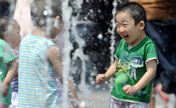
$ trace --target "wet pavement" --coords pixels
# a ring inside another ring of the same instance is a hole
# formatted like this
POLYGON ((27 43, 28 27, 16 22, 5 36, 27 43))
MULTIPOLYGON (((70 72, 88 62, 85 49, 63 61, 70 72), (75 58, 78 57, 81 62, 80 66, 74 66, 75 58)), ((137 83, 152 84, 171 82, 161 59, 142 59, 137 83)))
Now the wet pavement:
MULTIPOLYGON (((89 95, 90 108, 109 108, 110 94, 110 90, 104 89, 106 90, 102 90, 103 89, 99 90, 94 90, 92 91, 90 97, 89 95)), ((166 104, 164 101, 164 99, 163 101, 158 93, 156 93, 155 98, 155 103, 156 101, 155 108, 176 108, 176 107, 174 107, 175 102, 176 104, 175 96, 173 94, 169 95, 169 97, 170 101, 166 104)), ((78 95, 80 99, 84 99, 82 98, 84 97, 82 92, 78 92, 78 95)))

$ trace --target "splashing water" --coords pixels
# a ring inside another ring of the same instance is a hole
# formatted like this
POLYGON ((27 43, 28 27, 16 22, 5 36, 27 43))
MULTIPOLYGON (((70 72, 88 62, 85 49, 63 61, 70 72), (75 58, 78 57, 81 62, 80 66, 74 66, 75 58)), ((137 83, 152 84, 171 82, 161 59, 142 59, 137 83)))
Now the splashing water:
MULTIPOLYGON (((82 102, 81 101, 80 106, 84 106, 86 105, 87 107, 89 102, 90 104, 89 100, 90 92, 91 94, 90 86, 86 84, 86 64, 85 62, 86 56, 84 55, 83 48, 85 45, 85 40, 81 38, 78 34, 77 30, 76 29, 78 24, 86 24, 90 22, 82 21, 78 21, 78 18, 80 14, 78 12, 76 17, 72 17, 72 25, 71 30, 73 33, 75 37, 75 41, 78 43, 79 47, 74 51, 73 56, 73 60, 76 60, 77 58, 81 58, 80 59, 82 63, 82 69, 81 78, 81 82, 78 87, 79 87, 79 89, 83 94, 84 98, 82 102)), ((77 3, 73 3, 77 5, 77 9, 80 9, 83 2, 84 1, 77 1, 79 0, 75 1, 77 3)))
MULTIPOLYGON (((72 18, 72 20, 70 22, 72 12, 72 8, 68 5, 69 0, 61 0, 63 1, 62 6, 63 17, 64 25, 65 25, 64 28, 64 44, 65 48, 63 50, 64 54, 63 63, 63 73, 64 71, 63 78, 63 103, 61 108, 68 108, 70 107, 68 103, 68 83, 70 67, 71 60, 70 57, 70 53, 73 48, 73 46, 71 42, 69 41, 70 33, 69 31, 71 26, 72 33, 73 31, 75 38, 75 39, 79 46, 74 52, 73 56, 73 60, 77 59, 75 58, 80 58, 82 65, 81 70, 82 68, 81 78, 81 82, 79 86, 80 91, 83 92, 84 99, 83 100, 80 104, 80 106, 90 106, 86 104, 90 102, 88 98, 89 98, 91 93, 91 89, 90 86, 86 85, 86 62, 85 60, 87 59, 83 52, 83 48, 85 45, 85 40, 80 37, 79 37, 77 32, 76 29, 77 24, 86 24, 86 22, 83 22, 77 21, 77 18, 72 18), (72 23, 72 27, 71 25, 72 23)), ((109 28, 108 32, 111 33, 111 40, 110 53, 111 55, 110 60, 110 64, 112 64, 114 60, 114 58, 113 56, 115 51, 114 47, 115 43, 115 32, 114 34, 115 28, 115 14, 116 10, 114 9, 118 6, 117 1, 120 3, 123 1, 121 0, 114 0, 113 5, 113 11, 112 9, 113 18, 111 21, 112 29, 110 30, 109 28)), ((74 0, 75 3, 73 4, 77 4, 77 8, 81 9, 82 4, 83 0, 74 0)), ((10 12, 12 12, 14 10, 15 6, 12 0, 7 0, 11 2, 10 12)), ((2 92, 4 88, 1 81, 0 82, 0 96, 2 96, 2 92)), ((49 26, 51 24, 51 20, 49 19, 47 19, 46 24, 49 26)), ((100 34, 98 36, 99 39, 102 39, 104 35, 100 34)), ((49 5, 45 7, 48 9, 50 9, 50 5, 49 5)), ((85 0, 86 2, 90 2, 92 0, 85 0)), ((2 105, 2 101, 0 99, 0 106, 2 105)), ((55 26, 59 26, 60 25, 55 25, 55 26)), ((79 12, 78 15, 76 16, 79 16, 79 12)), ((95 65, 94 68, 96 68, 95 65)), ((45 72, 44 75, 46 74, 45 72)), ((136 0, 132 0, 134 1, 136 0)), ((55 23, 57 24, 57 22, 55 23)), ((175 75, 174 77, 176 77, 175 75)))
POLYGON ((112 29, 110 30, 109 28, 108 32, 111 33, 111 44, 110 48, 111 52, 110 54, 111 54, 110 60, 110 64, 112 64, 114 61, 114 54, 115 48, 114 50, 115 40, 115 31, 114 33, 116 26, 115 19, 116 9, 117 5, 117 1, 115 0, 114 0, 113 5, 114 9, 113 7, 112 13, 113 17, 111 21, 112 29))
MULTIPOLYGON (((110 48, 109 48, 111 52, 109 53, 111 54, 110 59, 110 64, 113 64, 114 60, 114 56, 115 48, 114 49, 115 41, 115 27, 116 29, 115 17, 117 4, 117 0, 114 0, 113 3, 113 8, 112 13, 113 17, 111 21, 112 29, 110 30, 109 28, 108 32, 111 33, 111 44, 110 48)), ((113 85, 113 80, 115 79, 111 78, 110 81, 109 88, 111 88, 110 91, 112 89, 113 85)))
MULTIPOLYGON (((88 96, 90 96, 90 92, 88 86, 85 81, 86 77, 86 71, 85 56, 83 52, 83 48, 85 45, 85 41, 81 38, 79 37, 77 32, 76 29, 77 24, 81 23, 77 21, 79 15, 79 13, 77 14, 77 18, 73 17, 72 16, 72 21, 71 23, 70 20, 72 12, 72 8, 68 6, 68 1, 66 0, 64 2, 63 0, 62 6, 63 16, 63 20, 65 24, 64 29, 64 38, 65 46, 64 50, 63 69, 64 74, 63 75, 63 83, 64 81, 63 88, 63 100, 68 100, 68 81, 70 65, 71 61, 70 56, 70 51, 74 48, 69 40, 70 35, 69 34, 69 30, 72 22, 72 24, 71 30, 72 30, 75 37, 76 42, 78 42, 79 46, 79 48, 75 50, 74 54, 73 55, 73 60, 76 60, 77 56, 78 57, 81 59, 82 63, 82 69, 81 80, 81 84, 79 86, 80 91, 82 91, 85 97, 84 98, 85 101, 82 101, 79 106, 85 106, 88 101, 88 96)), ((83 2, 82 0, 76 0, 74 4, 77 4, 77 9, 80 9, 83 2)), ((67 101, 63 101, 63 103, 62 107, 67 108, 69 108, 67 101)))
POLYGON ((65 48, 63 50, 64 54, 63 61, 63 73, 64 71, 63 78, 63 93, 62 97, 63 101, 62 108, 69 108, 69 105, 67 101, 68 99, 68 86, 69 72, 71 59, 70 58, 70 52, 73 48, 73 47, 70 41, 69 40, 69 36, 70 36, 69 32, 70 26, 71 25, 70 20, 72 12, 72 9, 68 4, 69 1, 68 0, 64 0, 62 3, 62 7, 63 15, 62 13, 64 24, 64 31, 65 31, 63 35, 64 35, 64 46, 65 48))
POLYGON ((85 22, 78 22, 75 17, 74 19, 73 17, 72 22, 74 22, 74 23, 71 29, 72 29, 73 33, 75 37, 75 39, 79 46, 80 47, 76 49, 73 55, 73 60, 76 60, 77 58, 81 58, 80 59, 82 63, 82 69, 81 78, 81 82, 78 87, 79 87, 79 89, 82 93, 83 91, 84 96, 83 94, 84 98, 84 101, 83 100, 80 104, 81 107, 81 105, 85 105, 85 103, 89 103, 88 100, 89 97, 91 92, 90 93, 90 88, 86 83, 86 64, 85 62, 86 56, 84 55, 83 48, 85 46, 85 42, 84 39, 83 39, 79 37, 77 32, 76 29, 76 25, 78 24, 82 24, 85 22), (85 100, 87 102, 84 102, 85 100))
MULTIPOLYGON (((70 34, 69 29, 70 31, 70 26, 73 33, 74 33, 76 42, 80 45, 79 46, 75 51, 73 55, 73 59, 76 59, 78 56, 81 60, 82 64, 81 82, 79 86, 80 91, 83 92, 84 99, 85 100, 80 103, 80 106, 85 106, 83 105, 90 106, 86 104, 89 103, 89 99, 91 92, 91 87, 87 85, 86 84, 86 63, 85 61, 86 57, 83 52, 83 48, 85 45, 85 40, 78 36, 78 34, 76 30, 76 25, 79 24, 86 24, 89 22, 85 22, 77 21, 77 18, 72 18, 72 21, 70 21, 72 12, 72 8, 68 5, 69 0, 62 0, 62 9, 63 15, 62 13, 64 24, 64 30, 63 34, 64 38, 64 45, 63 54, 64 52, 63 61, 63 93, 62 97, 63 101, 62 108, 69 108, 68 97, 68 83, 70 67, 71 60, 70 57, 70 53, 73 48, 73 46, 71 42, 69 40, 70 34), (71 28, 71 24, 73 25, 71 28)), ((113 21, 115 19, 112 19, 113 29, 109 32, 112 34, 111 39, 112 41, 111 48, 110 48, 112 53, 110 54, 114 53, 114 49, 113 48, 115 43, 114 38, 114 29, 115 29, 114 25, 115 25, 113 21)), ((80 9, 83 2, 83 0, 75 0, 75 4, 77 4, 77 8, 80 9)), ((48 26, 47 34, 49 35, 49 31, 48 33, 51 24, 51 20, 49 17, 46 21, 46 25, 48 26)), ((46 10, 50 10, 50 3, 48 3, 47 7, 46 5, 46 10)), ((101 39, 103 38, 102 34, 99 34, 98 36, 100 40, 101 39)), ((117 5, 114 0, 114 9, 116 5, 117 5)), ((113 57, 111 57, 111 61, 113 61, 113 57)), ((51 1, 47 0, 45 1, 49 2, 51 1)), ((115 14, 114 11, 111 13, 115 14)), ((89 2, 89 0, 85 0, 88 2, 89 2)), ((76 15, 79 16, 79 13, 76 15)), ((59 25, 54 25, 57 26, 59 25)), ((45 72, 44 75, 46 74, 45 72)))

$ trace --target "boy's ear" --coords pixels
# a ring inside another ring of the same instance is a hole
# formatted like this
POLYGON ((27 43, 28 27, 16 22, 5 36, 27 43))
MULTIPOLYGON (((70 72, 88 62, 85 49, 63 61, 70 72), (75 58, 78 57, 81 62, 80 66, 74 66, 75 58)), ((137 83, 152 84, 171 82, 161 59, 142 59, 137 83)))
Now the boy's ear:
POLYGON ((58 15, 54 18, 59 19, 60 19, 60 15, 59 17, 58 15))
POLYGON ((7 40, 7 35, 8 31, 5 31, 3 37, 4 40, 7 40))
POLYGON ((140 21, 139 24, 141 30, 145 28, 145 24, 144 21, 140 21))

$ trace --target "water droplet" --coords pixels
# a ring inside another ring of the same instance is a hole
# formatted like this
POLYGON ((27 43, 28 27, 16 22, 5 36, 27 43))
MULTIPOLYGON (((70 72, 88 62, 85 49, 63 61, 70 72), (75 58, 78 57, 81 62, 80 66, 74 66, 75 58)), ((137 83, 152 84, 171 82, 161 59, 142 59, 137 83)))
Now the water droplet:
POLYGON ((98 36, 99 39, 102 39, 103 37, 104 36, 100 33, 98 36))
POLYGON ((46 16, 48 15, 48 12, 46 10, 42 13, 46 16))
POLYGON ((80 107, 85 107, 86 105, 84 101, 83 100, 80 104, 80 107))

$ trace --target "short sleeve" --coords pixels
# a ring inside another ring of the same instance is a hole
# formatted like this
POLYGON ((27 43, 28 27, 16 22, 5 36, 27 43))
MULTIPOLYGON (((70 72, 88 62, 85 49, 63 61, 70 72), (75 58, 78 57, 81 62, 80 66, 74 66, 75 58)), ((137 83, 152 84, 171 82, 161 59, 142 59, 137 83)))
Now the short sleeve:
POLYGON ((145 56, 146 54, 145 59, 145 63, 146 63, 151 60, 154 59, 156 59, 158 65, 158 63, 159 63, 157 54, 155 44, 152 42, 148 44, 147 45, 145 49, 145 56))
POLYGON ((7 63, 15 59, 15 56, 12 52, 11 48, 6 42, 1 40, 0 43, 0 58, 3 63, 7 63))
POLYGON ((57 45, 50 40, 47 40, 48 47, 55 46, 57 45))
POLYGON ((121 40, 116 51, 114 56, 116 57, 114 58, 119 58, 120 48, 121 50, 122 42, 124 40, 121 40))

